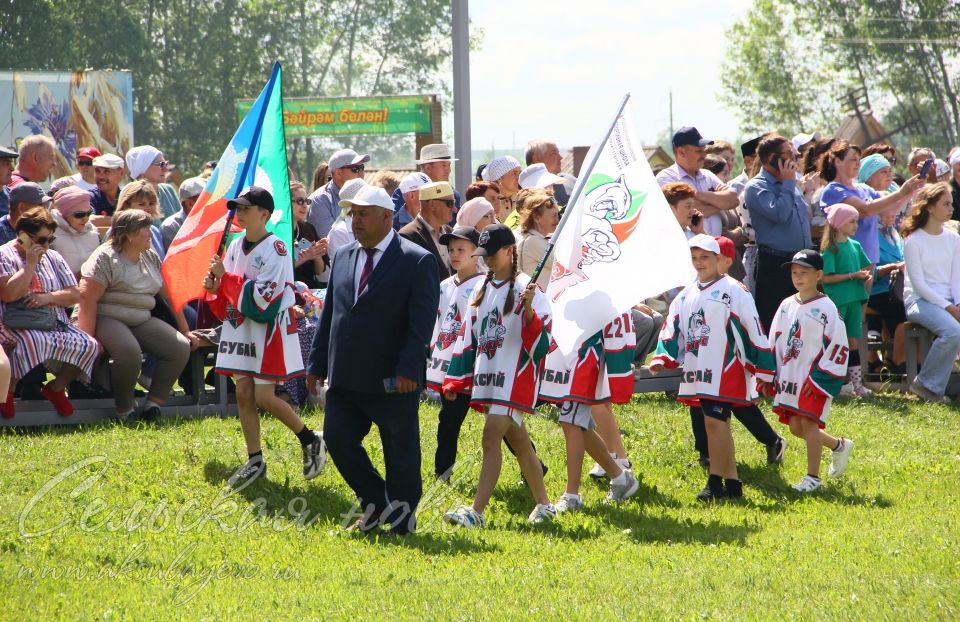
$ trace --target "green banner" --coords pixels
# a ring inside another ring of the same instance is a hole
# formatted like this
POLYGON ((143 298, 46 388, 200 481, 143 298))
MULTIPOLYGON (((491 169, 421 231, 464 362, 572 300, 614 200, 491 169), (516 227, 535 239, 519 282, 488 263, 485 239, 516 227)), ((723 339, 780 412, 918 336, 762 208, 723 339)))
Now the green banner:
MULTIPOLYGON (((348 98, 283 98, 283 113, 286 138, 300 137, 375 134, 426 133, 432 132, 431 96, 383 96, 348 98)), ((237 105, 238 119, 242 120, 253 105, 253 100, 238 100, 237 105)))

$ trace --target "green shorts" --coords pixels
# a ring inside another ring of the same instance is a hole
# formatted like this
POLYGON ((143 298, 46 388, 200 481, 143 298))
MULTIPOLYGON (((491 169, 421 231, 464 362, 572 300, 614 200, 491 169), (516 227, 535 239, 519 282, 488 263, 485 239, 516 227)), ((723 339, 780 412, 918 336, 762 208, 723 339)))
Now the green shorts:
POLYGON ((858 301, 841 305, 837 305, 838 314, 843 321, 846 329, 848 339, 860 339, 862 335, 863 307, 863 303, 858 301))

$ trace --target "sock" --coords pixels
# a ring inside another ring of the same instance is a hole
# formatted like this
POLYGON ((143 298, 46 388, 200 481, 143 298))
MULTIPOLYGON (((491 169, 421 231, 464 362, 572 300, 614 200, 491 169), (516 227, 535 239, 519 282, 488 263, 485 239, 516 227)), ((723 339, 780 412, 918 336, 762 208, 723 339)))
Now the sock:
POLYGON ((819 482, 820 480, 819 476, 817 475, 809 474, 808 472, 807 476, 819 482))
POLYGON ((303 429, 295 434, 303 446, 307 446, 315 440, 316 440, 316 436, 314 432, 305 424, 304 425, 303 429))
POLYGON ((849 366, 861 366, 860 355, 859 350, 851 350, 849 353, 849 366))
POLYGON ((726 496, 733 497, 738 497, 742 496, 742 484, 741 480, 737 479, 725 479, 724 483, 726 496))
POLYGON ((261 450, 254 453, 248 454, 248 462, 263 462, 263 457, 262 450, 261 450))
POLYGON ((839 438, 836 447, 831 451, 840 451, 843 447, 844 443, 843 442, 843 438, 839 438))
POLYGON ((627 478, 626 477, 626 472, 621 469, 621 474, 616 477, 611 479, 611 484, 615 484, 620 485, 626 483, 627 478))
POLYGON ((714 495, 718 495, 722 494, 723 490, 723 478, 719 475, 710 474, 708 478, 708 487, 714 495))
POLYGON ((562 496, 562 497, 579 500, 581 497, 579 493, 576 493, 564 492, 562 496))

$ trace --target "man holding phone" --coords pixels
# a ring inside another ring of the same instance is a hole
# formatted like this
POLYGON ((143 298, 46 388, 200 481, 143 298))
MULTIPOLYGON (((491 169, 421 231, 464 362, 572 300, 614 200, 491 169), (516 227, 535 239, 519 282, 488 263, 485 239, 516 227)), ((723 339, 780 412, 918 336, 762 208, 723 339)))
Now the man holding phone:
POLYGON ((744 205, 749 214, 754 228, 758 250, 754 293, 759 317, 766 333, 781 301, 795 291, 788 271, 780 267, 798 251, 812 247, 809 212, 806 201, 797 183, 797 158, 791 142, 785 137, 769 133, 757 146, 757 155, 763 164, 760 173, 748 182, 744 189, 744 205))
POLYGON ((711 172, 702 168, 705 160, 705 147, 714 141, 703 138, 695 127, 682 127, 673 134, 672 141, 676 163, 662 170, 656 177, 658 183, 661 187, 670 182, 685 182, 695 189, 695 207, 704 219, 703 225, 705 233, 715 236, 722 234, 722 222, 718 212, 723 210, 734 209, 739 205, 739 199, 736 193, 711 172))

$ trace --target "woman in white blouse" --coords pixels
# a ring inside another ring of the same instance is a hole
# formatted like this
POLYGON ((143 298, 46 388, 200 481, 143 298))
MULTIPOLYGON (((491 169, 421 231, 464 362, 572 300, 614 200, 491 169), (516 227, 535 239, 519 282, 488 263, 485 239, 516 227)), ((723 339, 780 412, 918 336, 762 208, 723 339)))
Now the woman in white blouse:
POLYGON ((960 347, 960 236, 942 226, 952 217, 952 195, 948 183, 936 183, 922 188, 913 200, 912 208, 903 226, 905 270, 904 301, 907 317, 911 322, 922 325, 936 336, 923 364, 922 370, 911 384, 909 390, 923 399, 945 403, 950 401, 944 396, 960 347))

